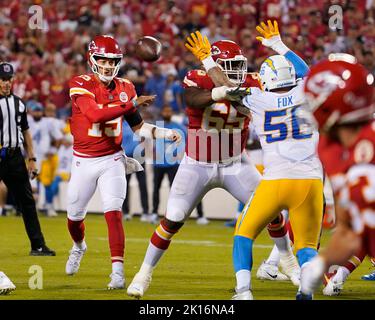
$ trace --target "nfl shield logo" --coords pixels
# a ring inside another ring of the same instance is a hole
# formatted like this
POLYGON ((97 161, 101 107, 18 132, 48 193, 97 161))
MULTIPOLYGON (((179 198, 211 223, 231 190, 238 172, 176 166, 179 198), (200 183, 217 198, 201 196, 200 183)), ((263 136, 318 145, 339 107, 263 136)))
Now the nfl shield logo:
POLYGON ((125 92, 121 92, 119 96, 120 101, 122 102, 126 102, 128 101, 128 97, 126 93, 125 92))

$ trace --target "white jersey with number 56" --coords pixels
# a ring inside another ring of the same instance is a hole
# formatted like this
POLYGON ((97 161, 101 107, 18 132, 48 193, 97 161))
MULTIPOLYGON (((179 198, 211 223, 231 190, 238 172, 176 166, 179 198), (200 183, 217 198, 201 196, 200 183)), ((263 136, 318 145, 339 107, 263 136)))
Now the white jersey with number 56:
POLYGON ((243 100, 244 105, 250 109, 252 114, 254 127, 260 140, 263 151, 264 171, 264 179, 268 180, 283 179, 322 179, 322 166, 317 154, 317 146, 319 139, 319 133, 314 127, 312 115, 306 102, 303 92, 303 80, 300 80, 296 86, 287 92, 284 93, 263 91, 257 88, 251 88, 251 94, 245 97, 243 100))

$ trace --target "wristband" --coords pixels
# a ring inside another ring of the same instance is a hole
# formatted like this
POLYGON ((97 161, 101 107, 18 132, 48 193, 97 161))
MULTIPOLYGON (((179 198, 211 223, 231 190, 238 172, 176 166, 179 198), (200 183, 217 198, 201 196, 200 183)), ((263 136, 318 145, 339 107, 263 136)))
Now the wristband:
POLYGON ((279 54, 281 55, 285 55, 289 50, 289 48, 280 40, 281 41, 277 41, 274 45, 273 44, 271 48, 279 54))
POLYGON ((211 56, 208 57, 202 60, 202 63, 204 67, 207 72, 211 69, 215 67, 217 67, 217 65, 211 56))

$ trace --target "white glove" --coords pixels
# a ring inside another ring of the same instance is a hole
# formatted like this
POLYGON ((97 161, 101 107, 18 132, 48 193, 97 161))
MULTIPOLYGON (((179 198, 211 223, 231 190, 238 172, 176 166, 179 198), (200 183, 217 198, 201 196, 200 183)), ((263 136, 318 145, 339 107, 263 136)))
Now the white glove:
POLYGON ((230 88, 226 86, 222 86, 220 87, 216 87, 212 89, 211 94, 212 100, 216 101, 220 101, 225 99, 226 98, 227 90, 230 88))

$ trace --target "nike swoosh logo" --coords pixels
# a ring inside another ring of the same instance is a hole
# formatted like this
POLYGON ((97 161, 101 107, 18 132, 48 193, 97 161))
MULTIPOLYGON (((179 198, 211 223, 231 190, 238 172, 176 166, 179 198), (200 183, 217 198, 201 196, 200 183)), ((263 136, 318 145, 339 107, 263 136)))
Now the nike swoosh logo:
POLYGON ((77 81, 76 81, 79 85, 83 85, 83 81, 82 83, 77 81))
POLYGON ((123 157, 117 157, 119 158, 115 158, 114 161, 117 161, 123 157))
POLYGON ((277 275, 273 275, 267 272, 266 272, 271 278, 276 279, 277 277, 277 275))

